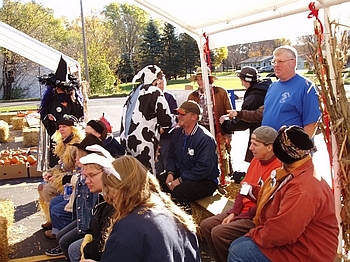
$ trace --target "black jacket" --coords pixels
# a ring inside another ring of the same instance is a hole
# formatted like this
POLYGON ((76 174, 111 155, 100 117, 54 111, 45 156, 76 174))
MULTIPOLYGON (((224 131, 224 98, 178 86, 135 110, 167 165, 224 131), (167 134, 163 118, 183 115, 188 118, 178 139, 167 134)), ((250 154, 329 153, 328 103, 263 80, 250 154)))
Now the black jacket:
MULTIPOLYGON (((261 80, 260 80, 251 86, 246 90, 241 108, 243 110, 254 110, 258 109, 262 105, 263 105, 267 90, 272 82, 270 78, 266 78, 261 80)), ((235 131, 240 131, 245 130, 249 128, 251 134, 257 127, 261 126, 261 122, 259 123, 249 123, 239 119, 234 119, 230 121, 225 121, 222 125, 222 129, 227 133, 231 133, 235 131)), ((252 153, 249 149, 250 144, 250 140, 249 138, 248 146, 246 152, 245 161, 250 162, 253 157, 252 153)))

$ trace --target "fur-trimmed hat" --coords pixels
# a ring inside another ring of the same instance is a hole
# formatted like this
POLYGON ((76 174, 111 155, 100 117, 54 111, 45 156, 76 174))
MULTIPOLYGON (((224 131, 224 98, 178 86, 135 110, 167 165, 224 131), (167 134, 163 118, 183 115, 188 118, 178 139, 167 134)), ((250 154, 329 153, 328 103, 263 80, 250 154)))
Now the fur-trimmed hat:
POLYGON ((304 129, 298 126, 293 125, 288 127, 283 125, 279 130, 278 135, 273 144, 273 150, 275 155, 280 161, 284 163, 289 164, 293 163, 308 156, 312 152, 316 152, 316 148, 313 142, 309 136, 304 130, 304 129))

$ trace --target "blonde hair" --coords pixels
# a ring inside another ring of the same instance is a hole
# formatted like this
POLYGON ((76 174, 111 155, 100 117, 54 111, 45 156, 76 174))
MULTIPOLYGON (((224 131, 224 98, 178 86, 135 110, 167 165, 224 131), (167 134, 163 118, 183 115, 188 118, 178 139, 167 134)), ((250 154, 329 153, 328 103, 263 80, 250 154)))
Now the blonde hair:
POLYGON ((113 165, 116 170, 121 176, 121 181, 114 176, 103 174, 102 179, 104 197, 107 202, 115 207, 115 212, 111 224, 111 228, 114 223, 130 214, 134 209, 140 206, 144 207, 144 212, 157 206, 161 206, 168 211, 186 228, 194 232, 196 231, 196 226, 191 217, 171 200, 170 197, 160 190, 160 186, 155 176, 148 172, 146 168, 135 158, 129 155, 125 155, 113 161, 113 165))
POLYGON ((57 130, 54 134, 52 138, 55 143, 56 141, 56 143, 53 150, 53 154, 59 157, 59 158, 63 163, 66 170, 69 170, 74 169, 75 165, 76 147, 68 145, 79 142, 84 138, 84 134, 81 128, 76 127, 72 125, 72 131, 73 137, 69 144, 65 144, 59 131, 57 130))

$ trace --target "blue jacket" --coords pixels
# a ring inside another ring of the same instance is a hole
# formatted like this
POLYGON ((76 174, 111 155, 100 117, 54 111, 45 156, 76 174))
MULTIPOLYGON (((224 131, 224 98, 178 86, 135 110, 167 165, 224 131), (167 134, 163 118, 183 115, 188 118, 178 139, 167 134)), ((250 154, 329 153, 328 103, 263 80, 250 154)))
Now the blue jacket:
POLYGON ((178 221, 174 217, 166 208, 160 206, 149 209, 138 207, 128 215, 115 223, 112 231, 106 243, 105 249, 100 262, 113 262, 117 261, 134 262, 186 262, 199 262, 201 260, 198 242, 196 234, 188 230, 178 221))
POLYGON ((178 128, 174 130, 172 136, 168 153, 167 164, 167 172, 172 172, 175 178, 181 177, 183 181, 188 180, 197 181, 205 179, 214 181, 218 183, 217 177, 218 178, 220 174, 218 166, 218 156, 216 152, 216 143, 215 139, 207 129, 197 124, 190 135, 186 136, 182 128, 178 128))
POLYGON ((77 220, 77 226, 78 234, 85 234, 87 229, 89 228, 90 221, 92 217, 92 210, 96 203, 98 198, 98 194, 96 193, 90 193, 89 189, 86 184, 81 182, 80 175, 78 176, 78 180, 76 184, 75 200, 73 206, 73 220, 77 220))

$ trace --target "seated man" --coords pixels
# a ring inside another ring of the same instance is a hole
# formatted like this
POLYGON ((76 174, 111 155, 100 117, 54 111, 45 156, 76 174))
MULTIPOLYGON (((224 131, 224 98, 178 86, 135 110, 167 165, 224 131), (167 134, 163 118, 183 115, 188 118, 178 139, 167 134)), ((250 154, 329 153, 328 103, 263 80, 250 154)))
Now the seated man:
POLYGON ((183 206, 190 207, 190 202, 204 197, 212 195, 217 188, 218 180, 220 173, 218 166, 218 157, 216 151, 216 144, 215 139, 207 129, 198 124, 201 114, 201 109, 197 103, 193 101, 186 101, 177 109, 178 115, 178 123, 179 127, 173 131, 168 153, 166 174, 160 177, 160 181, 164 191, 170 192, 173 198, 183 206))
MULTIPOLYGON (((216 262, 226 262, 228 253, 228 249, 232 241, 248 232, 248 231, 255 226, 252 220, 255 214, 255 205, 252 201, 240 194, 235 197, 234 207, 227 212, 210 217, 204 220, 200 226, 201 231, 206 240, 216 262)), ((251 150, 254 156, 250 164, 245 177, 241 183, 246 182, 256 184, 260 183, 261 185, 270 175, 271 171, 280 167, 281 163, 275 156, 273 152, 273 142, 277 136, 277 131, 270 127, 266 126, 261 126, 254 130, 251 136, 251 144, 249 149, 251 150)))

